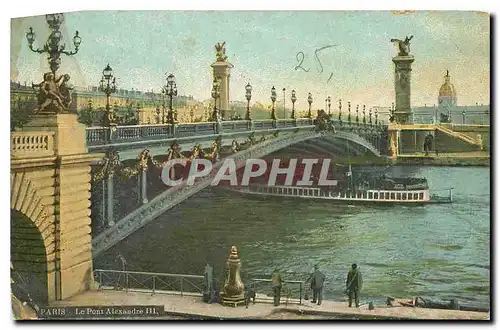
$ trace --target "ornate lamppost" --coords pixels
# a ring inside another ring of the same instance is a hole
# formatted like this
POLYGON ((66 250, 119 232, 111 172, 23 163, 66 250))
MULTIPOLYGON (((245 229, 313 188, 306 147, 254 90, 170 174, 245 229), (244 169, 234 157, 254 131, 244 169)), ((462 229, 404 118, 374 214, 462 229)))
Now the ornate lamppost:
POLYGON ((356 125, 359 124, 359 104, 356 104, 356 125))
POLYGON ((174 114, 173 107, 173 97, 178 95, 178 93, 175 80, 175 76, 173 74, 169 74, 166 78, 166 85, 164 85, 162 89, 162 93, 166 96, 169 96, 170 99, 169 108, 167 115, 167 123, 173 125, 176 123, 177 119, 176 117, 178 117, 174 114))
POLYGON ((465 124, 466 120, 466 115, 465 108, 462 112, 462 124, 465 124))
POLYGON ((328 110, 328 114, 330 117, 331 113, 331 97, 329 96, 327 98, 328 110))
POLYGON ((284 115, 283 119, 286 119, 286 112, 285 101, 286 97, 285 93, 286 89, 284 87, 283 89, 283 99, 284 97, 283 102, 283 117, 284 115))
POLYGON ((212 121, 218 122, 220 118, 218 110, 216 104, 217 106, 217 100, 220 96, 220 88, 219 81, 216 79, 214 79, 211 93, 214 100, 214 106, 212 114, 212 121))
POLYGON ((362 109, 363 117, 363 125, 366 126, 366 114, 365 105, 363 105, 363 111, 362 109))
POLYGON ((349 100, 348 102, 348 122, 350 126, 351 124, 351 105, 349 100))
POLYGON ((342 111, 341 113, 342 109, 342 99, 339 99, 339 117, 338 115, 339 121, 339 123, 342 127, 342 111))
POLYGON ((99 90, 106 94, 106 115, 104 118, 104 126, 108 127, 112 127, 116 126, 115 120, 115 116, 112 108, 110 105, 110 95, 116 92, 116 79, 113 75, 113 70, 108 63, 103 71, 103 75, 100 82, 99 90))
POLYGON ((275 107, 275 103, 277 95, 276 94, 276 90, 274 86, 273 86, 271 90, 272 109, 271 114, 271 118, 272 120, 276 120, 275 107))
POLYGON ((372 125, 372 108, 370 108, 369 111, 369 123, 371 127, 372 125))
POLYGON ((140 123, 140 107, 138 103, 137 105, 136 111, 137 119, 137 125, 141 124, 140 123))
POLYGON ((378 124, 378 109, 375 109, 375 126, 379 125, 378 124))
POLYGON ((26 35, 28 41, 29 49, 34 52, 42 54, 43 53, 48 53, 48 59, 50 68, 54 76, 61 62, 60 55, 64 54, 69 56, 77 54, 82 40, 81 39, 77 30, 76 32, 73 41, 75 47, 75 51, 65 51, 65 44, 59 45, 62 36, 60 31, 60 27, 64 20, 64 17, 62 13, 46 14, 46 21, 52 31, 42 49, 34 49, 33 44, 35 40, 35 34, 30 26, 29 31, 26 35))
POLYGON ((245 98, 246 96, 247 104, 247 109, 245 117, 245 120, 249 121, 250 119, 251 121, 250 106, 250 102, 252 94, 251 95, 252 89, 252 85, 251 87, 250 83, 247 83, 246 88, 245 86, 246 91, 245 98))
POLYGON ((32 84, 34 88, 38 86, 38 106, 33 113, 43 112, 48 113, 60 113, 67 112, 70 106, 71 100, 70 90, 66 83, 70 80, 70 76, 66 74, 56 77, 56 72, 60 66, 61 60, 60 55, 64 54, 69 56, 77 54, 82 40, 77 30, 73 39, 75 51, 65 51, 66 44, 60 45, 62 35, 60 31, 60 27, 64 20, 63 13, 46 14, 46 21, 51 31, 49 36, 42 49, 34 48, 33 45, 36 37, 31 26, 26 35, 28 43, 29 49, 34 52, 41 54, 48 53, 48 61, 51 72, 44 74, 44 81, 37 85, 32 84))
POLYGON ((307 98, 309 106, 308 113, 307 117, 310 118, 312 118, 311 107, 313 100, 312 94, 310 93, 308 93, 308 100, 307 98))
POLYGON ((295 90, 292 90, 291 100, 292 102, 292 110, 291 119, 295 119, 295 103, 297 99, 295 90))

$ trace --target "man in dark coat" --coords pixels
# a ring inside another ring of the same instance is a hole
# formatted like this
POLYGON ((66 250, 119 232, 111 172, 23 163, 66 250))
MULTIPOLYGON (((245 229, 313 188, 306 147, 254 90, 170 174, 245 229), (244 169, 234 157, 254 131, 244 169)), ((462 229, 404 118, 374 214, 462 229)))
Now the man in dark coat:
POLYGON ((274 297, 274 304, 275 306, 279 306, 280 302, 280 297, 282 285, 282 279, 280 274, 278 270, 277 269, 273 272, 272 276, 271 281, 274 297))
POLYGON ((362 287, 362 276, 360 271, 356 264, 352 264, 352 268, 348 272, 346 283, 346 292, 349 297, 349 307, 353 306, 352 305, 352 301, 353 295, 355 301, 356 307, 359 307, 359 293, 362 287))
POLYGON ((319 266, 315 264, 314 268, 314 272, 313 272, 310 277, 311 283, 311 288, 313 292, 313 298, 312 302, 321 305, 322 299, 322 295, 323 287, 325 280, 325 275, 319 270, 319 266))

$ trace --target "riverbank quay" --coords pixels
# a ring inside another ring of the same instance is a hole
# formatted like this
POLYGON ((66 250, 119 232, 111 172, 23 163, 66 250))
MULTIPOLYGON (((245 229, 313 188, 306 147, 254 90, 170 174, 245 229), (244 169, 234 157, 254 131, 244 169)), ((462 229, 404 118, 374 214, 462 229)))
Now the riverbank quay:
MULTIPOLYGON (((174 292, 156 293, 135 291, 131 292, 107 290, 95 291, 89 291, 61 301, 54 302, 51 307, 103 306, 158 305, 164 305, 165 314, 155 317, 139 318, 134 316, 134 319, 163 320, 175 319, 198 320, 260 320, 274 319, 291 320, 304 319, 379 320, 489 320, 489 313, 452 310, 401 307, 375 306, 374 310, 369 310, 367 305, 362 305, 358 308, 349 308, 346 302, 325 301, 319 306, 308 301, 298 304, 298 300, 289 300, 283 299, 280 306, 273 306, 271 297, 263 296, 258 296, 255 304, 250 304, 247 309, 243 306, 235 307, 224 306, 216 303, 210 304, 204 303, 200 294, 187 294, 181 295, 174 292)), ((127 319, 122 317, 115 318, 97 317, 93 319, 127 319)))
POLYGON ((447 153, 435 155, 431 154, 426 156, 424 153, 414 154, 401 154, 397 156, 397 158, 391 160, 392 165, 411 165, 434 166, 479 166, 490 167, 490 156, 489 152, 481 151, 476 152, 452 153, 447 153))
POLYGON ((447 153, 440 153, 437 155, 434 153, 430 153, 426 156, 425 153, 401 154, 396 156, 388 157, 362 156, 353 156, 348 158, 344 157, 335 158, 336 163, 356 165, 375 166, 400 165, 440 166, 457 166, 455 167, 471 166, 490 167, 490 153, 485 151, 475 151, 473 152, 447 153))

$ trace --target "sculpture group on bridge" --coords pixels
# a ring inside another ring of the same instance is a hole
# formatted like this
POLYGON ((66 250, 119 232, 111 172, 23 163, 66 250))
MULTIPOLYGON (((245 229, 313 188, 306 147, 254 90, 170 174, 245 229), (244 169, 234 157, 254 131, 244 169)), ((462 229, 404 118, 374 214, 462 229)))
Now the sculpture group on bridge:
POLYGON ((70 76, 67 74, 62 75, 56 79, 54 73, 48 72, 44 74, 42 83, 36 84, 32 84, 32 86, 38 93, 38 105, 34 110, 34 114, 43 113, 63 113, 67 111, 71 104, 71 89, 68 85, 68 81, 70 80, 70 76))

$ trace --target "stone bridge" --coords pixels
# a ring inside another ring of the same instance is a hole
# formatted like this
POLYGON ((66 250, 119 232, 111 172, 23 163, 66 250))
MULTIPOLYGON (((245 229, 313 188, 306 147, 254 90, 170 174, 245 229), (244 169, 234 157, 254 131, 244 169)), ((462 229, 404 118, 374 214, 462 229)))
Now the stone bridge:
POLYGON ((318 131, 313 119, 292 119, 294 120, 243 121, 222 122, 222 129, 215 123, 180 124, 174 129, 169 125, 156 125, 125 127, 117 127, 113 133, 107 128, 91 128, 87 130, 87 138, 90 150, 94 152, 108 152, 101 167, 112 163, 118 166, 122 161, 133 160, 139 163, 146 149, 149 158, 153 155, 166 155, 172 150, 172 146, 175 142, 181 149, 190 150, 197 144, 201 150, 206 150, 205 155, 211 153, 215 142, 219 145, 219 157, 213 160, 213 173, 189 187, 184 180, 181 185, 164 190, 150 200, 146 197, 147 166, 153 166, 153 162, 145 161, 140 171, 138 163, 133 174, 138 176, 138 200, 142 200, 142 204, 118 220, 114 213, 113 200, 114 185, 113 172, 104 179, 101 192, 105 192, 102 205, 107 205, 98 211, 105 223, 93 238, 93 257, 97 256, 163 213, 208 186, 225 159, 234 158, 237 168, 242 167, 247 159, 264 157, 281 150, 287 150, 291 153, 334 155, 346 152, 346 143, 349 143, 349 152, 356 154, 370 154, 379 156, 387 143, 384 139, 385 126, 348 123, 332 121, 329 131, 318 131), (114 139, 106 140, 110 133, 114 134, 114 139))
MULTIPOLYGON (((332 122, 329 130, 319 131, 313 119, 265 121, 240 121, 215 123, 133 126, 109 128, 86 128, 78 122, 75 114, 55 114, 36 117, 20 131, 11 133, 11 258, 14 270, 27 279, 25 285, 36 301, 47 302, 64 299, 92 287, 92 260, 101 253, 166 211, 209 185, 214 174, 199 180, 191 187, 185 184, 161 191, 147 200, 145 179, 148 175, 148 168, 162 163, 155 160, 154 156, 164 157, 172 152, 172 146, 177 145, 180 150, 198 149, 205 158, 212 158, 214 169, 219 168, 224 160, 230 156, 240 168, 246 159, 262 157, 287 148, 298 148, 303 151, 308 149, 335 154, 342 151, 347 140, 355 153, 369 153, 379 156, 386 127, 381 126, 332 122), (102 172, 103 166, 110 170, 114 166, 125 170, 127 162, 139 162, 139 166, 132 166, 127 173, 138 181, 139 204, 125 214, 115 218, 112 205, 115 199, 113 187, 118 180, 113 180, 113 170, 102 172), (93 230, 93 223, 100 217, 106 221, 106 226, 101 231, 93 230), (101 205, 102 212, 96 211, 91 204, 101 205), (137 156, 149 155, 143 164, 137 156), (100 187, 106 188, 96 194, 95 189, 100 187), (111 159, 113 153, 117 158, 111 159)), ((182 157, 182 152, 175 157, 182 157)))

